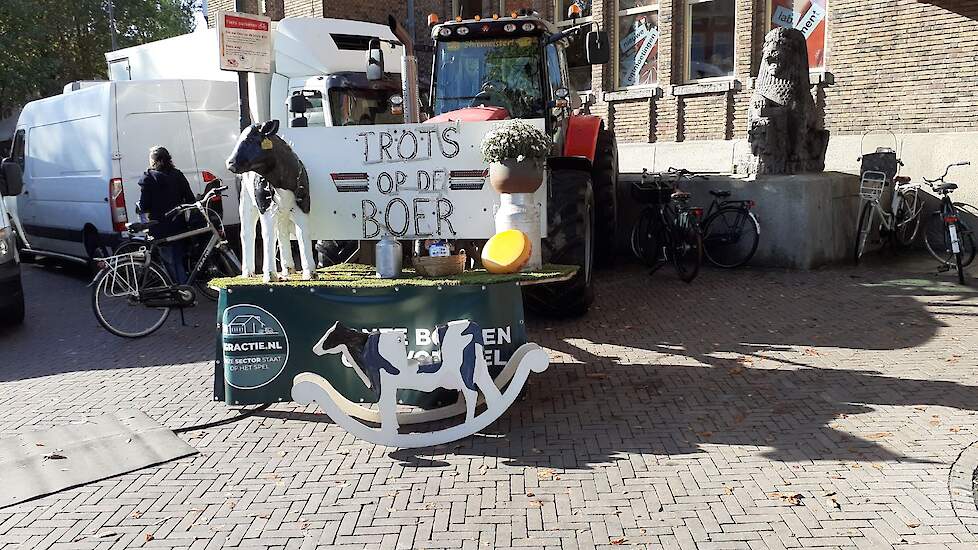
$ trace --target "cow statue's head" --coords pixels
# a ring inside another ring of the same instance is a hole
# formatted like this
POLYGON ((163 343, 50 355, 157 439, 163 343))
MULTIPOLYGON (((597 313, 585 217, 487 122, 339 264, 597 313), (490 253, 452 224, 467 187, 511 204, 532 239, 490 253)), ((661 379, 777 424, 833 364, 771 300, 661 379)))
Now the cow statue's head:
POLYGON ((323 336, 313 348, 313 352, 317 355, 337 354, 341 356, 342 363, 354 371, 367 388, 379 396, 380 384, 380 372, 385 371, 396 376, 407 367, 406 337, 403 333, 394 331, 364 333, 346 327, 337 321, 323 336))
POLYGON ((275 166, 276 159, 275 154, 276 141, 283 143, 276 135, 279 128, 279 120, 272 120, 259 124, 252 125, 242 131, 229 158, 226 163, 229 171, 236 174, 253 171, 264 175, 275 166))

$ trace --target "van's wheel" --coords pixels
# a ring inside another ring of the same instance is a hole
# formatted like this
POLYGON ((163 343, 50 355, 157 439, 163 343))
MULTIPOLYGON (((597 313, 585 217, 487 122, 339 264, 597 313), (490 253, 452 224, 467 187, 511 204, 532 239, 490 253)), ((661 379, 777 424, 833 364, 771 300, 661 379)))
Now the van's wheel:
POLYGON ((595 222, 595 204, 590 173, 578 170, 553 170, 550 197, 548 201, 548 237, 542 241, 542 258, 545 263, 581 266, 574 277, 567 282, 525 286, 523 294, 527 307, 537 313, 550 316, 563 317, 584 315, 593 301, 592 275, 594 262, 595 222))
POLYGON ((617 245, 618 206, 617 201, 618 167, 618 159, 616 141, 614 133, 605 129, 603 124, 598 135, 592 172, 592 181, 595 205, 595 230, 596 256, 598 265, 606 266, 612 264, 615 257, 617 245))

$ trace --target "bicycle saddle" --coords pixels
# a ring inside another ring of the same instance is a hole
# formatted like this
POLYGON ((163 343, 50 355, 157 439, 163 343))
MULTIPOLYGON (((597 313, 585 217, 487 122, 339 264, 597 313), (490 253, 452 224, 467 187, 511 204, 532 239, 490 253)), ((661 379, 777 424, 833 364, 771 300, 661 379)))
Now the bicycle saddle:
POLYGON ((958 185, 954 183, 943 183, 934 186, 934 189, 939 192, 950 191, 956 190, 958 187, 958 185))
POLYGON ((903 184, 910 183, 911 179, 909 176, 895 176, 894 181, 898 184, 903 184))
POLYGON ((670 195, 673 200, 683 201, 689 199, 691 195, 687 192, 677 190, 670 195))
POLYGON ((731 196, 731 191, 712 190, 711 189, 710 194, 718 198, 727 198, 731 196))
POLYGON ((132 233, 138 233, 146 231, 151 227, 159 223, 159 222, 155 220, 151 220, 147 222, 142 222, 130 223, 126 225, 128 231, 132 233))

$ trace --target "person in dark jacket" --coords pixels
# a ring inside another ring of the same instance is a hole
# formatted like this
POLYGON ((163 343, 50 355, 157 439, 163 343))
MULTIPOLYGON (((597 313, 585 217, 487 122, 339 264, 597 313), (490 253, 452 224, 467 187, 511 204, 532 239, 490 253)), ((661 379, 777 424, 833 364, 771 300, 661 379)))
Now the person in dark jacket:
MULTIPOLYGON (((141 189, 139 204, 139 211, 151 220, 160 222, 150 228, 150 234, 155 238, 163 238, 188 231, 188 225, 184 214, 168 218, 165 214, 180 205, 192 203, 196 200, 188 181, 181 171, 176 168, 166 147, 156 146, 150 149, 149 167, 139 182, 141 189)), ((186 283, 188 276, 184 261, 187 249, 185 240, 179 240, 168 244, 169 254, 163 254, 171 273, 178 284, 186 283)))

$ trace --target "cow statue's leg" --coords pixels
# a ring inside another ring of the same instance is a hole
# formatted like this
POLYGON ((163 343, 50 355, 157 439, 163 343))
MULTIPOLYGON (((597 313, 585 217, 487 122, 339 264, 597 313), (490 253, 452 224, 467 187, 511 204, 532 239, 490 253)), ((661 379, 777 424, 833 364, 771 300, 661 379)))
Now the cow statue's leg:
POLYGON ((491 411, 495 409, 502 399, 501 393, 489 373, 488 367, 485 362, 481 345, 477 352, 477 364, 474 375, 474 380, 477 387, 482 393, 487 409, 491 411))
POLYGON ((252 277, 255 273, 255 262, 256 228, 259 217, 259 213, 254 203, 252 184, 252 178, 248 173, 241 176, 241 191, 239 199, 240 236, 242 256, 242 277, 252 277))
POLYGON ((279 257, 282 277, 286 278, 291 274, 295 272, 295 265, 291 243, 291 227, 292 223, 288 216, 277 216, 276 223, 277 225, 276 230, 278 237, 279 257))
POLYGON ((279 211, 278 206, 274 205, 261 214, 261 220, 263 244, 263 280, 266 282, 273 282, 278 280, 278 275, 275 269, 275 250, 277 238, 277 218, 279 211))
POLYGON ((311 280, 315 278, 315 263, 312 248, 312 242, 309 236, 309 216, 294 206, 290 216, 295 225, 296 236, 300 245, 300 258, 302 266, 302 280, 311 280))
POLYGON ((466 416, 465 421, 470 422, 475 417, 475 413, 478 400, 478 391, 470 390, 463 384, 460 390, 465 400, 466 406, 466 416))

